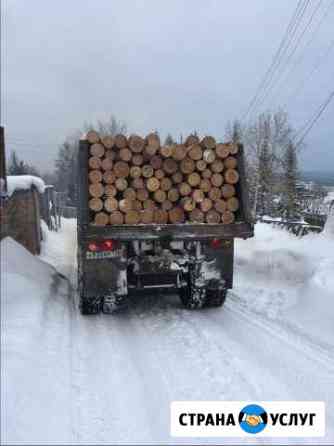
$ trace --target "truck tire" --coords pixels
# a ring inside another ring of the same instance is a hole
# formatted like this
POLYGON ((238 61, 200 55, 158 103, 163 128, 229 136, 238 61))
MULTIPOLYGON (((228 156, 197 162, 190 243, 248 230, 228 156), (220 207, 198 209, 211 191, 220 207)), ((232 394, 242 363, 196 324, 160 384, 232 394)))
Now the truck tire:
POLYGON ((227 293, 227 289, 226 288, 224 289, 210 289, 206 291, 206 297, 205 304, 204 306, 208 308, 219 307, 220 307, 224 304, 226 297, 227 293))
POLYGON ((106 314, 111 314, 119 311, 123 309, 127 306, 127 296, 123 295, 122 296, 118 295, 112 295, 108 296, 105 296, 103 299, 102 308, 102 312, 106 314))
POLYGON ((80 296, 79 308, 82 315, 87 315, 98 314, 101 310, 101 298, 95 297, 97 298, 87 298, 80 296))
POLYGON ((180 299, 184 307, 188 309, 199 309, 205 307, 206 297, 206 292, 205 287, 199 287, 195 285, 195 273, 194 269, 190 269, 187 281, 187 285, 180 288, 180 299))

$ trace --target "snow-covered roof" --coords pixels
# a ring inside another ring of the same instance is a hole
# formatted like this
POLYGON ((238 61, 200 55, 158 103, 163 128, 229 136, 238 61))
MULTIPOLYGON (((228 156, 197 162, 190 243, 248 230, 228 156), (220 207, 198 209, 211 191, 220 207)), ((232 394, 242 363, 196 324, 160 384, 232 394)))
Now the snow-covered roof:
POLYGON ((332 202, 333 200, 334 202, 334 191, 330 191, 324 199, 324 203, 327 204, 328 202, 328 204, 332 202))
POLYGON ((15 176, 7 176, 7 192, 10 197, 15 191, 20 190, 29 190, 34 185, 40 193, 44 193, 45 185, 44 181, 40 178, 35 176, 29 175, 19 175, 15 176))

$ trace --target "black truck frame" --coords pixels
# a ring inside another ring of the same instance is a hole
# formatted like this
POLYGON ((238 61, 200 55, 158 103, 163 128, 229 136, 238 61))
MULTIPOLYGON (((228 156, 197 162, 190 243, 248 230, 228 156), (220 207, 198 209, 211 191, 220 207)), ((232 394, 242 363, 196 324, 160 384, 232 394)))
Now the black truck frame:
POLYGON ((221 306, 224 302, 227 292, 233 285, 234 238, 248 238, 253 236, 253 222, 249 210, 244 164, 243 148, 241 144, 237 155, 240 180, 237 185, 237 192, 240 202, 240 206, 235 223, 226 225, 220 224, 167 224, 163 225, 153 224, 97 226, 91 223, 90 211, 88 207, 88 167, 89 143, 81 139, 79 149, 78 192, 78 216, 77 220, 78 236, 78 279, 79 305, 82 314, 111 313, 125 306, 130 294, 140 295, 136 291, 155 288, 179 292, 181 300, 185 307, 191 309, 206 307, 221 306))

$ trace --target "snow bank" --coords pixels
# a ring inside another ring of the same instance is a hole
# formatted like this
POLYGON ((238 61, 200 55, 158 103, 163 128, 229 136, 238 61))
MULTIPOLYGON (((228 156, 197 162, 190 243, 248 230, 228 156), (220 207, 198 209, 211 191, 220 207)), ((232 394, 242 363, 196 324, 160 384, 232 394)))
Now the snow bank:
POLYGON ((7 176, 7 185, 8 195, 11 196, 15 191, 20 190, 29 190, 34 185, 40 193, 44 193, 45 185, 44 181, 40 178, 35 176, 29 175, 18 175, 16 176, 7 176))
POLYGON ((334 256, 333 215, 328 221, 324 232, 319 234, 310 234, 302 238, 298 238, 284 230, 262 223, 257 224, 255 230, 255 237, 246 241, 237 240, 236 244, 235 275, 235 292, 242 304, 251 310, 273 319, 288 321, 296 326, 322 340, 334 343, 334 333, 332 327, 334 316, 334 256))

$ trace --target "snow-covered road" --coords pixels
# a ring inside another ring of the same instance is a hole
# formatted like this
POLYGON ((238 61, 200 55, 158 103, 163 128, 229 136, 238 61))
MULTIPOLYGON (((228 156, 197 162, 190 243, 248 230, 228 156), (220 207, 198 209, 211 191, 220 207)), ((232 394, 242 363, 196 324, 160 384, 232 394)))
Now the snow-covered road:
MULTIPOLYGON (((149 295, 135 299, 128 312, 115 316, 102 315, 83 317, 78 313, 74 285, 75 263, 75 231, 71 221, 65 221, 62 234, 48 233, 42 259, 33 257, 9 238, 1 243, 6 258, 2 265, 4 276, 2 294, 2 443, 53 444, 167 443, 193 443, 195 439, 179 439, 169 437, 169 405, 172 400, 320 400, 327 404, 327 426, 325 439, 290 439, 290 443, 334 443, 334 334, 330 323, 333 319, 333 305, 323 313, 322 306, 331 301, 328 287, 331 283, 326 271, 333 271, 334 258, 319 252, 326 246, 330 253, 334 243, 327 239, 310 240, 302 249, 291 236, 269 232, 265 227, 258 241, 240 242, 240 253, 236 260, 236 285, 222 309, 187 311, 180 306, 177 296, 149 295), (277 292, 276 267, 265 259, 273 273, 263 281, 261 266, 249 261, 252 253, 257 256, 266 244, 266 237, 272 237, 271 253, 276 249, 274 237, 278 237, 282 264, 279 276, 284 283, 277 292), (311 243, 317 243, 319 268, 308 265, 304 250, 317 250, 311 243), (284 263, 293 252, 294 281, 284 273, 290 269, 284 263), (282 243, 290 248, 284 258, 280 247, 282 243), (316 292, 317 306, 310 302, 310 294, 316 292), (307 279, 299 280, 306 267, 307 279)), ((230 439, 230 443, 247 442, 247 439, 230 439)), ((205 442, 222 443, 218 437, 205 442)), ((265 443, 275 443, 275 439, 266 439, 265 443)))

